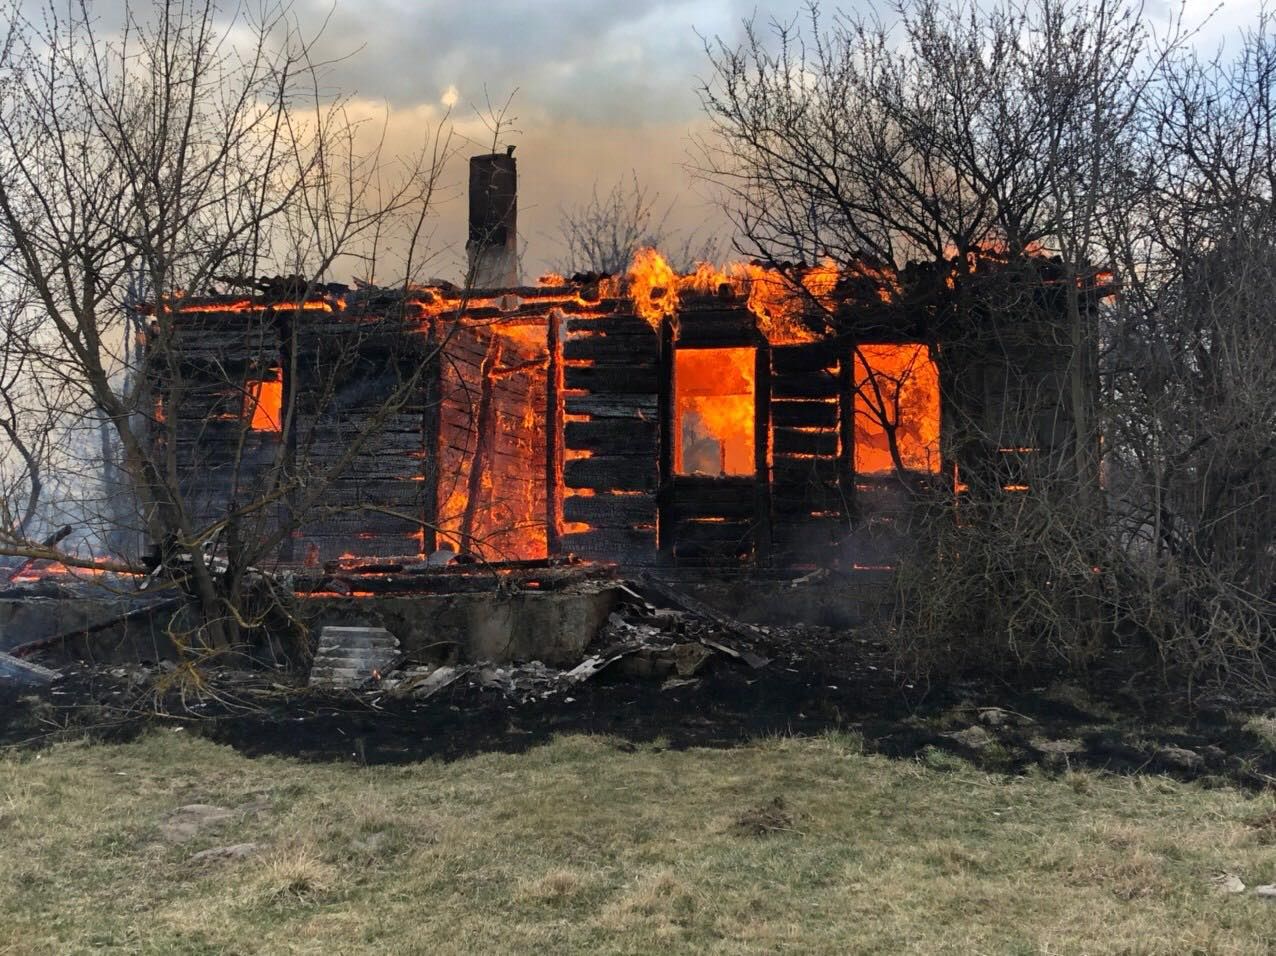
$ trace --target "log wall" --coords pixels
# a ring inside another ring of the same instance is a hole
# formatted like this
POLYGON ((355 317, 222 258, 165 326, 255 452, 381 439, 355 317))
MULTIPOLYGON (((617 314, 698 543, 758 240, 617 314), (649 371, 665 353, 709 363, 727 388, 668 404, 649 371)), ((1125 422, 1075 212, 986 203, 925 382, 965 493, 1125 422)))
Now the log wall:
MULTIPOLYGON (((162 406, 161 416, 170 416, 176 432, 172 448, 180 487, 192 529, 197 532, 224 519, 236 504, 241 506, 259 496, 259 490, 280 478, 285 451, 281 433, 247 429, 241 424, 249 381, 267 375, 280 361, 279 322, 271 312, 225 311, 211 309, 181 312, 171 317, 172 349, 164 354, 175 361, 154 363, 152 387, 162 406)), ((280 505, 272 505, 245 518, 243 532, 249 536, 278 525, 280 505)), ((167 451, 167 423, 157 423, 155 434, 161 451, 167 451)))
POLYGON ((567 317, 562 341, 564 434, 562 550, 589 558, 643 565, 654 563, 656 555, 658 464, 660 452, 660 419, 658 409, 660 346, 657 332, 622 300, 603 300, 592 315, 567 317))
POLYGON ((299 524, 284 558, 309 565, 347 555, 369 556, 415 554, 422 548, 422 529, 433 515, 424 478, 429 466, 425 426, 430 407, 428 385, 435 372, 429 335, 418 320, 398 321, 374 316, 318 318, 308 315, 298 322, 295 335, 297 407, 290 441, 292 462, 301 486, 289 501, 299 524))

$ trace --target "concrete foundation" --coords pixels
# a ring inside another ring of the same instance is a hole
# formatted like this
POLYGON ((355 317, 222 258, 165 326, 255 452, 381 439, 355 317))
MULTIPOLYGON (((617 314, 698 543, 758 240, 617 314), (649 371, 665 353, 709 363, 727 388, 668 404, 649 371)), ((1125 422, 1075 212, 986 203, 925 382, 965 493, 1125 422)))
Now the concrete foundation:
MULTIPOLYGON (((8 650, 27 643, 91 628, 103 622, 118 621, 126 614, 139 608, 138 601, 119 596, 107 595, 100 597, 83 596, 60 598, 31 597, 0 598, 0 651, 8 650)), ((156 661, 175 656, 165 631, 171 612, 157 611, 153 614, 142 613, 84 638, 72 638, 65 650, 54 648, 56 654, 103 662, 156 661)))
POLYGON ((592 592, 518 592, 511 594, 473 593, 450 595, 366 597, 356 598, 310 598, 303 602, 302 615, 311 630, 331 625, 381 627, 398 637, 403 655, 414 661, 463 662, 490 661, 498 663, 534 660, 557 666, 577 664, 615 606, 620 592, 609 586, 592 592))

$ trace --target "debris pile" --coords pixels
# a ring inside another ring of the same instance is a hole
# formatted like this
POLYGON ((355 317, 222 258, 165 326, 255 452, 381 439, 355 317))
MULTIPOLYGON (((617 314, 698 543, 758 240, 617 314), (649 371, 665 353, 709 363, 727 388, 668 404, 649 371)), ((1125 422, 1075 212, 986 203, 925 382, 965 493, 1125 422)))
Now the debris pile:
POLYGON ((723 657, 758 669, 770 661, 744 642, 760 642, 766 635, 713 609, 653 578, 639 583, 618 585, 624 597, 592 643, 593 652, 576 666, 562 670, 549 667, 539 660, 507 665, 486 662, 437 665, 415 664, 343 685, 347 688, 425 700, 463 679, 468 687, 497 691, 510 700, 522 702, 541 700, 569 692, 572 687, 612 667, 629 676, 664 680, 671 687, 695 684, 697 674, 714 658, 723 657))

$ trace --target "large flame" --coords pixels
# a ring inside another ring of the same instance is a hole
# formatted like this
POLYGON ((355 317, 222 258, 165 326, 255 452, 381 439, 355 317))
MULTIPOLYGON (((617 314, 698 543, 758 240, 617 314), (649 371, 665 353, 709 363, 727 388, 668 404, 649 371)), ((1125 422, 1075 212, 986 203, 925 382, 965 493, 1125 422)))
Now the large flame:
POLYGON ((676 310, 678 298, 678 278, 666 260, 655 249, 642 248, 635 253, 629 272, 629 295, 638 314, 654 328, 658 327, 662 319, 676 310))
POLYGON ((938 368, 924 344, 859 345, 855 359, 854 438, 855 471, 863 475, 890 474, 896 468, 890 447, 889 430, 893 426, 900 459, 907 470, 939 473, 940 400, 938 368))
POLYGON ((680 349, 675 354, 675 402, 676 406, 675 471, 681 474, 750 475, 755 474, 754 443, 755 413, 755 350, 751 348, 725 348, 721 349, 680 349))

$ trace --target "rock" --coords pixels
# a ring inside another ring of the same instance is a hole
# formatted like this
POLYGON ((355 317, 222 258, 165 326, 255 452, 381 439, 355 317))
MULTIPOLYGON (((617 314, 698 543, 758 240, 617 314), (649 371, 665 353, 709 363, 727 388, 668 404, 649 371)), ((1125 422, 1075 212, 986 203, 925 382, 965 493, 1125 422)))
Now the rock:
POLYGON ((193 804, 176 808, 160 826, 160 832, 166 841, 176 843, 187 842, 203 831, 219 825, 237 816, 235 811, 221 806, 200 804, 193 804))
POLYGON ((1253 891, 1254 895, 1258 897, 1263 898, 1269 901, 1276 902, 1276 884, 1269 884, 1255 887, 1253 891))
POLYGON ((1237 894, 1244 893, 1246 889, 1246 885, 1239 877, 1234 874, 1225 872, 1221 872, 1216 874, 1211 878, 1211 882, 1218 891, 1227 894, 1237 894))
POLYGON ((1168 745, 1158 749, 1155 755, 1158 760, 1164 764, 1175 769, 1195 771, 1203 768, 1205 763, 1204 758, 1193 750, 1172 745, 1168 745))
POLYGON ((982 727, 975 725, 960 731, 946 733, 942 736, 966 748, 973 750, 982 750, 994 742, 995 738, 982 727))
POLYGON ((252 842, 231 845, 211 848, 198 852, 191 856, 188 862, 196 865, 242 859, 257 853, 261 848, 259 844, 252 842))
POLYGON ((713 652, 701 644, 697 643, 684 643, 673 646, 673 656, 677 675, 682 678, 692 678, 706 661, 713 657, 713 652))
POLYGON ((1051 739, 1041 738, 1034 738, 1029 742, 1033 748, 1044 754, 1064 756, 1084 752, 1085 746, 1081 740, 1074 738, 1051 739))

